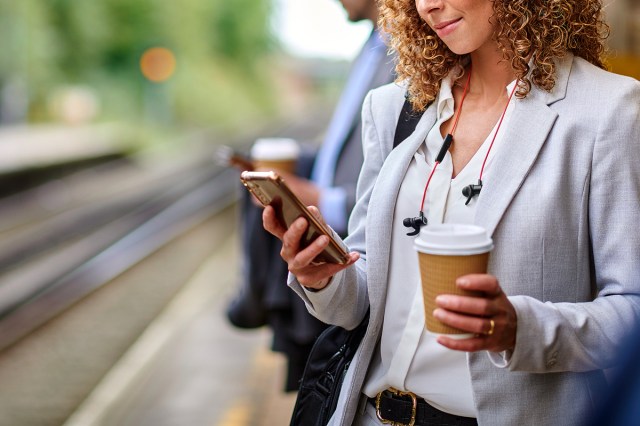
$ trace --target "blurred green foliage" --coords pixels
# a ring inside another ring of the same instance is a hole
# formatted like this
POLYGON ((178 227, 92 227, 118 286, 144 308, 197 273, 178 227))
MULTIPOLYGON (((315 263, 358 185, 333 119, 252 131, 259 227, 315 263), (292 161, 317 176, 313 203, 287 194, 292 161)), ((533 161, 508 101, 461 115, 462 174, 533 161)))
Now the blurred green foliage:
POLYGON ((24 86, 28 95, 27 119, 32 122, 52 120, 48 105, 53 92, 58 88, 70 85, 89 87, 99 98, 102 120, 125 120, 183 125, 228 127, 252 117, 263 117, 274 110, 274 102, 269 67, 269 54, 277 47, 270 28, 271 0, 183 0, 179 1, 153 0, 0 0, 0 87, 17 82, 24 86), (167 47, 175 54, 177 61, 176 73, 167 81, 160 84, 147 81, 140 73, 139 61, 144 50, 157 46, 167 47))

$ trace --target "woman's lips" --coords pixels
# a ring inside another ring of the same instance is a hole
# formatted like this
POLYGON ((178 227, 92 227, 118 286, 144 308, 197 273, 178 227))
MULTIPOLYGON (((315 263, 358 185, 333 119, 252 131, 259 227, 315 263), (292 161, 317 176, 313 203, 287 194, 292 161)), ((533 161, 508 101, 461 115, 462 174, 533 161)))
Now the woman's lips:
POLYGON ((452 20, 444 21, 434 25, 433 28, 440 37, 445 36, 453 32, 462 18, 452 20))

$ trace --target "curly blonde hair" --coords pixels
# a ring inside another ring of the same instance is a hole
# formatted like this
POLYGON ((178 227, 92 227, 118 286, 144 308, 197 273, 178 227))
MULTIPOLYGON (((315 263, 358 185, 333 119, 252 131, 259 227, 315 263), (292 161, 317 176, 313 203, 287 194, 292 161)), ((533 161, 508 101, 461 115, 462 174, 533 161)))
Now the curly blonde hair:
MULTIPOLYGON (((530 92, 532 83, 549 92, 555 85, 555 71, 554 58, 559 58, 570 52, 604 69, 603 56, 605 52, 604 41, 609 36, 609 28, 603 19, 601 0, 493 0, 494 20, 498 29, 494 37, 497 42, 505 60, 509 62, 520 83, 516 96, 523 98, 530 92), (530 57, 533 65, 531 73, 529 63, 530 57)), ((466 56, 453 53, 419 15, 414 0, 378 0, 380 8, 380 26, 390 37, 390 46, 397 54, 396 70, 399 81, 407 81, 409 97, 415 110, 422 111, 434 100, 439 91, 441 80, 458 64, 462 64, 466 56)))

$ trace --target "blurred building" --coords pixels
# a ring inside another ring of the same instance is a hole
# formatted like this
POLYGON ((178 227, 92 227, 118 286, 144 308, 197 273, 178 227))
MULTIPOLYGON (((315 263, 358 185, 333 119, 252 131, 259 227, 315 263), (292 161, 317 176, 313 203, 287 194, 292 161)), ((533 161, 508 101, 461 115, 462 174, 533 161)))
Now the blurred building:
POLYGON ((630 75, 640 80, 640 0, 617 0, 615 1, 609 1, 605 9, 608 22, 611 28, 611 34, 608 43, 610 51, 608 62, 612 71, 622 74, 630 75))

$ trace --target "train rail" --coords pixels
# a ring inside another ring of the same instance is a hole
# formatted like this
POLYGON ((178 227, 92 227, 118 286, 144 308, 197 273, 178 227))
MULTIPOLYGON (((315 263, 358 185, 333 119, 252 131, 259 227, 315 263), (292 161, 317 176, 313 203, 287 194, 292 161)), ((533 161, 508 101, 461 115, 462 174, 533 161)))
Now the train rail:
POLYGON ((119 197, 111 196, 99 202, 71 209, 26 227, 19 234, 4 240, 0 250, 0 349, 5 348, 45 322, 87 294, 93 291, 191 227, 224 209, 234 202, 237 192, 237 173, 207 163, 193 166, 176 176, 170 176, 119 197))
MULTIPOLYGON (((175 238, 231 206, 236 200, 240 190, 237 171, 217 165, 213 160, 213 147, 152 167, 147 167, 129 159, 119 159, 57 179, 0 200, 0 351, 12 345, 84 297, 102 286, 175 238)), ((322 112, 271 133, 306 139, 306 135, 317 134, 322 123, 322 112)), ((252 139, 234 141, 234 146, 247 149, 252 139)))

